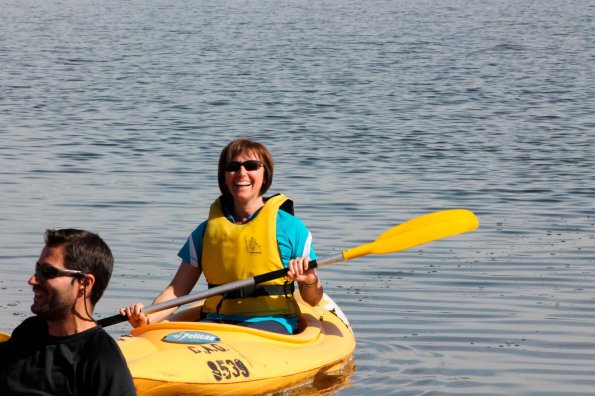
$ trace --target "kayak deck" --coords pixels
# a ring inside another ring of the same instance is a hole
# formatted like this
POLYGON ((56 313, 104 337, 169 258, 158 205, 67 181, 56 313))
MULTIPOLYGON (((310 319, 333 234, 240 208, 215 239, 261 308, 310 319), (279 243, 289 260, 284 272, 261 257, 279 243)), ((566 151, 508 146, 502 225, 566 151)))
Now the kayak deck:
POLYGON ((305 304, 296 292, 296 296, 302 312, 299 317, 300 331, 297 335, 285 335, 228 324, 193 322, 199 317, 200 307, 194 307, 172 315, 171 320, 145 326, 132 330, 132 336, 121 337, 117 341, 128 363, 139 395, 172 395, 184 394, 223 395, 260 394, 288 388, 304 382, 321 373, 328 373, 340 368, 350 361, 355 345, 355 339, 349 323, 337 305, 325 294, 320 304, 314 308, 305 304))

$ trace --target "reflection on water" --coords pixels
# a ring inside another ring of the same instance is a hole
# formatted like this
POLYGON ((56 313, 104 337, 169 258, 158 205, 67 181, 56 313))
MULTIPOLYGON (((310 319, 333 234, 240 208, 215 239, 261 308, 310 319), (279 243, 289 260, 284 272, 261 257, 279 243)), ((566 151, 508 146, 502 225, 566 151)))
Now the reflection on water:
MULTIPOLYGON (((405 395, 590 395, 595 385, 595 318, 592 313, 595 300, 595 190, 593 46, 592 4, 586 1, 499 2, 437 1, 317 1, 268 3, 260 0, 223 2, 130 1, 125 8, 113 1, 80 3, 0 0, 0 64, 0 201, 0 270, 0 331, 10 331, 28 315, 33 296, 27 282, 40 251, 45 228, 80 227, 99 232, 111 246, 117 262, 109 289, 94 311, 97 318, 113 315, 120 306, 139 301, 149 303, 170 280, 178 265, 177 251, 218 194, 215 165, 221 148, 232 138, 247 135, 267 143, 277 162, 272 192, 282 192, 295 200, 296 211, 312 231, 317 255, 323 259, 374 239, 386 229, 426 213, 451 208, 467 208, 479 215, 479 230, 386 256, 367 256, 319 270, 327 293, 341 306, 353 326, 358 342, 354 357, 357 368, 348 378, 318 378, 310 390, 351 396, 366 393, 405 395)), ((129 331, 127 324, 107 328, 115 336, 129 331)))
POLYGON ((332 395, 351 387, 352 383, 350 379, 356 369, 356 363, 352 360, 350 360, 339 368, 335 368, 323 373, 319 373, 311 380, 304 384, 300 384, 292 388, 273 393, 272 395, 279 396, 305 395, 318 396, 332 395))

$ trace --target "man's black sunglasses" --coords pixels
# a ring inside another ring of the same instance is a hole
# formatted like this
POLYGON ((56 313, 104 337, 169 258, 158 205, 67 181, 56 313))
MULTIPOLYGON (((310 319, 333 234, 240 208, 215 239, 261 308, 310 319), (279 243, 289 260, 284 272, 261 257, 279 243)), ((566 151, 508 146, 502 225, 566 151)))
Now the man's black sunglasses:
POLYGON ((45 279, 51 279, 55 278, 59 276, 70 276, 79 279, 85 278, 85 274, 83 272, 79 271, 65 269, 61 269, 50 265, 45 264, 40 266, 36 271, 45 279))
POLYGON ((246 170, 247 171, 255 171, 261 167, 262 166, 263 166, 262 162, 257 160, 249 160, 247 161, 241 162, 233 161, 228 164, 225 169, 225 171, 230 172, 236 172, 243 166, 246 170))

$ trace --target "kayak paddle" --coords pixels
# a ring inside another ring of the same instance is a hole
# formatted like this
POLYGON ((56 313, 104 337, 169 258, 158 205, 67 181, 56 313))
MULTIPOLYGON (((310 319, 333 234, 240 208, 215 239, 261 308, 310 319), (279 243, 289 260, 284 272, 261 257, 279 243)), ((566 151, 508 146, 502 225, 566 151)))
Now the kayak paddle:
MULTIPOLYGON (((343 251, 340 255, 315 263, 310 263, 310 268, 317 268, 371 254, 386 254, 408 249, 429 242, 474 230, 479 224, 477 219, 471 211, 464 209, 453 209, 428 214, 410 220, 383 232, 377 239, 372 242, 343 251)), ((207 290, 155 304, 145 308, 143 312, 147 314, 202 300, 217 295, 245 287, 256 285, 286 276, 288 270, 283 268, 278 270, 214 287, 207 290)), ((118 314, 96 321, 99 325, 104 327, 123 322, 127 320, 126 316, 118 314)))

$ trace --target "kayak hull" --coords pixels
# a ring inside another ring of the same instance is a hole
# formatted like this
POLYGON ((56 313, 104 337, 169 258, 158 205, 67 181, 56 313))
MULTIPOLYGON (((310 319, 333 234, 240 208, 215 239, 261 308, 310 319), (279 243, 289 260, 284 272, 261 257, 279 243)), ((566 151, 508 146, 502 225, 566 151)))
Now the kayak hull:
POLYGON ((325 294, 320 304, 314 308, 305 304, 296 292, 296 298, 301 308, 299 333, 295 335, 285 335, 233 325, 190 321, 198 318, 200 307, 191 308, 174 315, 167 321, 134 329, 129 336, 121 337, 117 341, 127 361, 139 395, 248 395, 261 394, 294 387, 307 382, 318 374, 336 372, 350 362, 355 345, 355 339, 349 323, 337 305, 325 294))

